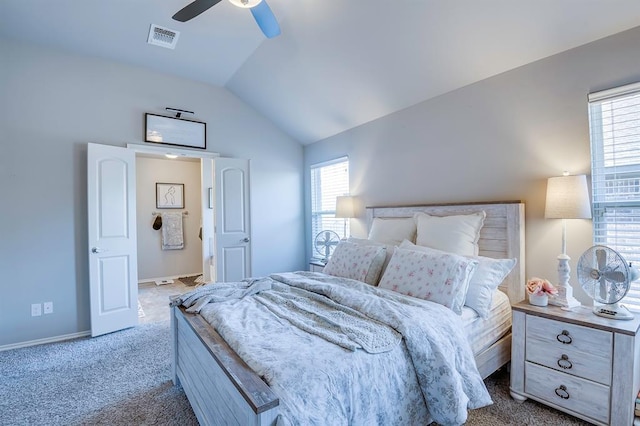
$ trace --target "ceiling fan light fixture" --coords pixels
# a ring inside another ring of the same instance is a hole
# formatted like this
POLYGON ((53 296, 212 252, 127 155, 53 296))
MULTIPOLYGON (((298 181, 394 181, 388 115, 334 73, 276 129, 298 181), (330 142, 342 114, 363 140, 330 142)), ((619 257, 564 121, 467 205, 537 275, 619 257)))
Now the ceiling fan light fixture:
POLYGON ((263 1, 261 0, 229 0, 232 4, 238 7, 243 8, 252 8, 256 6, 263 1))

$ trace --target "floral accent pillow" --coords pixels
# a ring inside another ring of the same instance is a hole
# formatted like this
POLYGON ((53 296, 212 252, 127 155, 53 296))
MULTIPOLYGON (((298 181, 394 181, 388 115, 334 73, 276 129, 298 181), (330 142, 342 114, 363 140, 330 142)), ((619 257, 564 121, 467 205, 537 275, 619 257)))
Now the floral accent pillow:
POLYGON ((397 248, 380 282, 379 287, 389 289, 402 294, 435 302, 444 305, 460 315, 463 306, 470 279, 477 265, 478 261, 454 254, 421 246, 420 251, 403 248, 397 248))
POLYGON ((337 246, 327 264, 323 269, 323 273, 334 276, 353 279, 373 285, 377 283, 386 255, 386 249, 384 246, 364 245, 345 241, 341 241, 337 246))
MULTIPOLYGON (((346 241, 357 244, 364 245, 372 245, 381 247, 385 247, 386 251, 386 255, 383 264, 380 274, 379 279, 383 275, 390 260, 394 252, 396 246, 394 245, 386 244, 378 242, 368 239, 364 239, 353 237, 349 237, 346 241)), ((378 285, 377 281, 375 285, 378 285)))

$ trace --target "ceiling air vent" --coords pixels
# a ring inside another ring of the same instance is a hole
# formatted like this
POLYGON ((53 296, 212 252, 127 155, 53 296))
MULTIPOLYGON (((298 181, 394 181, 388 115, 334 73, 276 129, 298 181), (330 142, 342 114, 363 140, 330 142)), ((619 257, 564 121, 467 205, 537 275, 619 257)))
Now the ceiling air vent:
POLYGON ((153 24, 151 24, 147 42, 151 44, 171 49, 174 49, 179 37, 179 32, 153 24))

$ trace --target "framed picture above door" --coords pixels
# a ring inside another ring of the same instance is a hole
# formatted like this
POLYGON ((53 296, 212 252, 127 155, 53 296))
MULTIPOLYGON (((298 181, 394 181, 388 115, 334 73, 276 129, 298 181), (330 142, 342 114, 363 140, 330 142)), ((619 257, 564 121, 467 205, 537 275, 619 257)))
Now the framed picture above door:
POLYGON ((191 148, 206 149, 206 123, 192 120, 181 119, 148 113, 145 113, 145 142, 186 147, 191 148))
POLYGON ((184 209, 184 184, 176 183, 156 183, 156 208, 161 209, 184 209))

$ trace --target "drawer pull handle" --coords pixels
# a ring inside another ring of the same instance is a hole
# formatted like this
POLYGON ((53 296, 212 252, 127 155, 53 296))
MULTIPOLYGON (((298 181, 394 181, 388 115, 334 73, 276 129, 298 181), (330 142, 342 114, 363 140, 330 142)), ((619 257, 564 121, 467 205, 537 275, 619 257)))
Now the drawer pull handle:
POLYGON ((557 340, 562 343, 565 344, 570 344, 572 343, 572 339, 567 330, 564 330, 560 333, 562 334, 557 335, 557 340))
POLYGON ((569 360, 567 355, 566 354, 562 354, 561 359, 560 358, 557 362, 558 366, 564 369, 571 369, 572 367, 572 362, 569 360))
POLYGON ((567 391, 565 386, 563 385, 559 386, 561 387, 555 389, 555 391, 556 395, 563 399, 569 399, 570 397, 569 393, 567 391))

